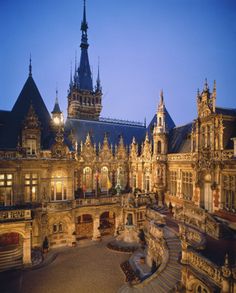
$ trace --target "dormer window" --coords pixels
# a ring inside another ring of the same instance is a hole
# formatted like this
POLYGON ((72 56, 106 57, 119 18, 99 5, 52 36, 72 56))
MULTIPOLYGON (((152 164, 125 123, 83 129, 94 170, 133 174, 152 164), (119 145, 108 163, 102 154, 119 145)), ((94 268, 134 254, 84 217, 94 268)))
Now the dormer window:
POLYGON ((32 136, 26 139, 26 147, 27 155, 33 156, 36 155, 37 145, 36 137, 34 136, 32 136))

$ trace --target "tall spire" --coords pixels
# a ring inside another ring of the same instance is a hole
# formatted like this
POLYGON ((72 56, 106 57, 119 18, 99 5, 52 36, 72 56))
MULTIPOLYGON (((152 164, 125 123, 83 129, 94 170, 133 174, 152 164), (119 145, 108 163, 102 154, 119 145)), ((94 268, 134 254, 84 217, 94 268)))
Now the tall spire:
POLYGON ((86 4, 85 0, 84 0, 83 19, 81 23, 81 29, 82 33, 81 40, 81 45, 80 43, 81 50, 80 65, 78 71, 79 83, 79 87, 83 90, 87 90, 91 91, 93 90, 93 86, 91 73, 90 64, 89 66, 88 47, 89 47, 87 34, 88 26, 86 18, 86 4))
POLYGON ((98 70, 96 84, 96 89, 97 91, 101 91, 101 87, 100 74, 100 60, 98 57, 98 70))
POLYGON ((61 112, 58 100, 58 89, 56 86, 56 95, 54 107, 52 112, 50 113, 55 114, 57 113, 59 114, 63 113, 61 112))
POLYGON ((161 89, 160 96, 160 105, 163 105, 164 103, 164 98, 163 89, 161 89))
POLYGON ((29 67, 29 77, 32 77, 32 68, 31 59, 31 55, 30 53, 29 67))

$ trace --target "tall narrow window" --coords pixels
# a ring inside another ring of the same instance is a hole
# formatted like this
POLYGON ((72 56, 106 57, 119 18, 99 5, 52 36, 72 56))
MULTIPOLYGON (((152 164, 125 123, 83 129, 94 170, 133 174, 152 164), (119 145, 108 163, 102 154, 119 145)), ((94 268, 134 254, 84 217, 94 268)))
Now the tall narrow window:
POLYGON ((171 194, 176 195, 177 191, 177 171, 170 171, 169 174, 169 189, 171 194))
POLYGON ((36 155, 36 138, 34 136, 30 136, 30 137, 26 139, 26 143, 27 155, 31 155, 32 156, 36 155))
POLYGON ((223 190, 224 202, 223 204, 225 209, 231 211, 235 212, 236 210, 236 176, 224 175, 223 178, 223 190))
POLYGON ((148 192, 150 191, 150 178, 149 174, 146 174, 145 177, 145 191, 148 192))
POLYGON ((37 200, 38 184, 38 175, 35 173, 28 173, 24 176, 25 194, 25 202, 33 202, 37 200))
POLYGON ((13 203, 12 194, 13 196, 13 174, 0 174, 0 206, 5 206, 12 205, 13 203))
POLYGON ((160 154, 161 152, 161 142, 162 141, 158 140, 157 145, 157 153, 160 154))
POLYGON ((193 193, 192 175, 192 173, 190 172, 182 172, 182 192, 185 199, 190 199, 188 200, 192 199, 193 193))
POLYGON ((91 192, 93 187, 92 170, 90 167, 85 167, 83 170, 83 191, 86 192, 91 192))

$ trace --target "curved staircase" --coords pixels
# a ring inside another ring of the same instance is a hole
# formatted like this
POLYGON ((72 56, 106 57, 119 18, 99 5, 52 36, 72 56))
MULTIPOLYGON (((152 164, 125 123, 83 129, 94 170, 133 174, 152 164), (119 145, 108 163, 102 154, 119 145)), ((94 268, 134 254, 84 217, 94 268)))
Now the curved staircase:
POLYGON ((14 269, 22 267, 23 262, 22 247, 23 246, 16 245, 18 246, 13 245, 15 246, 9 247, 11 249, 8 249, 0 250, 0 272, 3 271, 10 269, 14 269))
POLYGON ((181 265, 178 261, 181 250, 181 245, 180 241, 176 235, 168 227, 164 227, 164 236, 169 252, 169 258, 166 266, 163 271, 161 271, 159 275, 157 271, 157 276, 148 282, 137 284, 139 285, 131 286, 128 284, 123 285, 118 291, 118 293, 131 293, 139 292, 148 293, 152 292, 161 293, 173 292, 176 285, 181 279, 181 265))

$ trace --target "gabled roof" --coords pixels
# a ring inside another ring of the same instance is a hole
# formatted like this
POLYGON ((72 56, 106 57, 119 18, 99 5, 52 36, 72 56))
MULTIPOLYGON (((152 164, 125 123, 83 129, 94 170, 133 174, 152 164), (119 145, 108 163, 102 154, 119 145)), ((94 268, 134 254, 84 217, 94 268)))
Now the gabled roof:
POLYGON ((4 126, 1 133, 2 137, 0 144, 0 148, 14 148, 17 146, 18 138, 20 134, 23 122, 29 110, 30 105, 32 105, 39 120, 41 124, 41 131, 42 143, 44 147, 44 141, 48 134, 50 126, 50 115, 46 107, 37 87, 32 77, 33 76, 29 76, 26 81, 20 94, 15 104, 12 109, 11 114, 8 116, 10 117, 4 126))
POLYGON ((145 126, 137 125, 129 125, 129 124, 104 121, 73 119, 67 119, 65 128, 68 133, 72 130, 78 143, 82 141, 84 142, 88 133, 90 133, 91 140, 98 146, 99 143, 102 144, 104 139, 105 134, 107 135, 109 143, 113 145, 118 145, 121 136, 123 137, 124 143, 127 146, 131 144, 134 136, 137 143, 141 143, 145 138, 146 128, 145 126))
POLYGON ((191 141, 190 136, 192 128, 192 123, 190 123, 185 125, 173 128, 170 132, 169 134, 168 149, 168 153, 181 153, 190 152, 191 150, 191 141))

